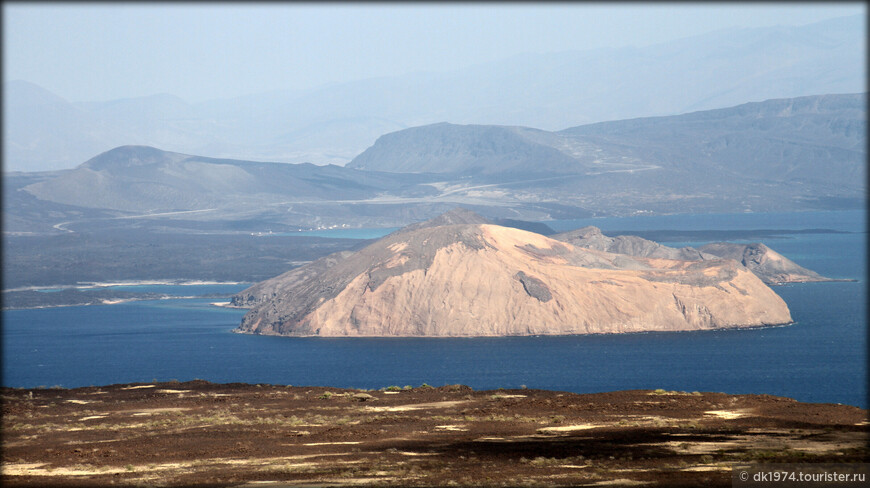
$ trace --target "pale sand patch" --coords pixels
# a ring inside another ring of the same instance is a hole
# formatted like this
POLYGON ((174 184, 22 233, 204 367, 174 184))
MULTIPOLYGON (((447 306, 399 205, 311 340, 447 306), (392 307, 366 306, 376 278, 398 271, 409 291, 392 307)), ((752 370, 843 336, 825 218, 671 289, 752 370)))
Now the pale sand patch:
POLYGON ((108 416, 107 414, 102 414, 104 415, 95 415, 83 417, 79 419, 79 421, 83 421, 95 419, 100 419, 104 418, 108 416))
MULTIPOLYGON (((334 485, 324 484, 326 485, 313 485, 316 486, 362 486, 387 482, 394 482, 399 479, 393 476, 387 476, 391 473, 384 471, 379 471, 372 474, 377 478, 324 478, 323 481, 327 483, 334 483, 334 485)), ((289 485, 278 485, 283 488, 289 485)))
POLYGON ((384 391, 383 394, 389 394, 391 395, 398 394, 401 392, 397 391, 384 391))
POLYGON ((660 447, 665 447, 682 454, 700 455, 707 454, 711 454, 723 449, 727 450, 751 447, 751 444, 744 441, 737 440, 733 441, 705 441, 693 442, 671 441, 661 443, 639 444, 640 447, 646 445, 660 447))
POLYGON ((329 442, 311 443, 301 444, 307 446, 312 446, 335 445, 354 445, 361 444, 361 441, 347 441, 343 442, 329 442))
POLYGON ((80 404, 85 404, 94 403, 94 401, 90 401, 74 399, 64 401, 67 403, 80 404))
POLYGON ((385 411, 392 412, 418 410, 432 408, 446 408, 469 402, 466 400, 464 401, 447 401, 416 404, 395 406, 373 407, 367 407, 367 410, 379 412, 385 411))
MULTIPOLYGON (((656 425, 665 424, 671 424, 684 421, 687 419, 677 419, 659 416, 643 415, 620 415, 614 417, 620 420, 636 422, 642 424, 652 424, 656 425)), ((617 422, 614 426, 618 427, 621 426, 617 422)))
MULTIPOLYGON (((190 410, 190 408, 178 407, 167 407, 163 408, 138 409, 133 411, 132 416, 144 416, 157 414, 161 413, 172 412, 177 412, 190 410)), ((123 412, 129 412, 128 410, 123 412)))
POLYGON ((409 452, 399 452, 397 453, 402 455, 409 456, 432 456, 438 454, 436 453, 429 453, 409 452))
MULTIPOLYGON (((553 434, 546 435, 542 434, 530 434, 528 435, 519 435, 507 437, 482 437, 474 439, 473 442, 491 442, 508 443, 524 441, 534 441, 547 442, 553 439, 553 434)), ((588 437, 583 437, 583 439, 588 439, 588 437)))
POLYGON ((514 394, 496 394, 493 396, 499 399, 522 398, 526 398, 527 396, 528 395, 514 394))
POLYGON ((681 471, 700 472, 725 471, 731 471, 733 466, 723 465, 699 465, 697 466, 693 466, 682 469, 681 471))
POLYGON ((620 486, 636 486, 648 484, 653 482, 649 482, 629 479, 615 479, 613 480, 609 480, 596 482, 591 484, 591 486, 609 486, 613 485, 620 486))
POLYGON ((454 431, 467 431, 469 430, 462 425, 441 425, 440 426, 436 426, 433 428, 437 430, 454 431))
POLYGON ((127 387, 122 388, 122 390, 129 390, 140 389, 153 388, 157 386, 155 385, 141 385, 137 386, 133 386, 127 387))
POLYGON ((537 432, 542 434, 555 433, 569 432, 581 430, 585 430, 603 427, 608 427, 608 424, 593 424, 590 423, 586 424, 577 424, 573 425, 559 426, 545 427, 537 429, 537 432))
MULTIPOLYGON (((775 433, 775 428, 772 432, 744 435, 737 435, 726 441, 695 441, 691 442, 675 441, 669 441, 660 443, 638 444, 638 446, 647 446, 664 447, 683 454, 699 455, 715 453, 723 449, 779 451, 790 450, 821 454, 866 446, 868 439, 868 434, 864 432, 841 433, 824 437, 802 438, 806 434, 797 434, 772 438, 769 433, 775 433)), ((816 434, 820 431, 810 431, 816 434)))
POLYGON ((46 465, 46 463, 10 463, 4 462, 0 467, 0 471, 3 475, 12 476, 19 476, 31 470, 38 469, 46 465))
POLYGON ((404 250, 408 247, 409 243, 407 242, 398 242, 389 246, 388 248, 395 253, 398 253, 404 250))
POLYGON ((746 411, 736 410, 732 411, 724 410, 714 410, 710 411, 705 411, 704 414, 717 417, 724 419, 734 419, 742 417, 746 415, 746 411))
POLYGON ((188 393, 191 391, 189 390, 182 390, 164 389, 160 389, 162 390, 157 390, 157 393, 176 394, 188 393))
POLYGON ((790 439, 789 446, 792 450, 814 453, 824 453, 846 449, 858 449, 868 446, 868 432, 841 432, 821 436, 814 439, 800 439, 798 438, 790 439))
MULTIPOLYGON (((110 466, 104 466, 97 469, 91 469, 87 467, 66 467, 46 468, 46 463, 2 463, 2 474, 6 476, 87 476, 131 472, 144 473, 177 469, 195 469, 216 465, 237 465, 262 466, 314 457, 335 456, 347 455, 347 453, 332 453, 324 454, 303 455, 284 457, 249 459, 214 458, 199 460, 195 462, 173 463, 167 463, 152 465, 133 465, 131 470, 126 467, 110 466)), ((292 467, 308 467, 317 466, 316 461, 307 463, 293 464, 292 467)), ((340 464, 356 463, 360 461, 348 461, 340 464)), ((330 464, 337 464, 333 460, 330 464)))
POLYGON ((103 440, 74 440, 68 441, 63 444, 68 445, 74 445, 79 446, 85 444, 95 444, 106 443, 119 442, 124 439, 105 439, 103 440))
MULTIPOLYGON (((130 472, 126 467, 106 466, 96 469, 81 467, 59 467, 47 468, 45 464, 33 464, 23 463, 25 464, 3 465, 3 475, 12 476, 87 476, 111 474, 130 472)), ((134 470, 157 470, 162 468, 158 467, 152 469, 144 466, 134 467, 134 470)))

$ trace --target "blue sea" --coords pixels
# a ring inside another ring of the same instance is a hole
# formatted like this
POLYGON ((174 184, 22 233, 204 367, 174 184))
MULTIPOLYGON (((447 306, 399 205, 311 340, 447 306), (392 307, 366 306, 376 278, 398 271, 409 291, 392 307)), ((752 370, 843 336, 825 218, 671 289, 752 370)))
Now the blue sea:
MULTIPOLYGON (((603 229, 636 230, 673 229, 688 230, 787 229, 827 228, 849 233, 790 234, 761 241, 804 266, 834 278, 860 280, 855 282, 793 284, 774 288, 788 303, 796 323, 790 326, 742 330, 591 336, 478 338, 295 338, 242 335, 229 332, 238 325, 245 311, 214 307, 214 299, 171 299, 106 305, 3 311, 3 385, 19 387, 56 386, 71 387, 133 382, 203 379, 215 382, 237 382, 365 388, 429 384, 434 386, 460 383, 479 389, 528 387, 585 393, 627 389, 656 389, 773 394, 810 402, 841 403, 867 408, 866 212, 859 211, 788 214, 737 214, 619 218, 547 223, 560 230, 595 224, 603 229)), ((246 285, 209 285, 209 290, 238 291, 246 285)), ((177 294, 190 295, 184 286, 177 294)))

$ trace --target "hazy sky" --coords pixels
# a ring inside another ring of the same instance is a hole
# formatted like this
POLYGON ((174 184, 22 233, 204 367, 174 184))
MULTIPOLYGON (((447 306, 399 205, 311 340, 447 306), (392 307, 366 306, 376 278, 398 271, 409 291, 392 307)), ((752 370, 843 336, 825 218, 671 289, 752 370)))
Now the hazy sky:
POLYGON ((674 4, 652 3, 457 4, 447 3, 322 4, 278 3, 249 4, 205 3, 179 4, 23 3, 3 2, 3 80, 21 79, 35 83, 71 101, 98 101, 170 92, 192 102, 288 88, 306 88, 336 82, 419 71, 444 71, 526 52, 545 52, 648 45, 725 28, 807 24, 834 17, 866 13, 865 3, 780 3, 764 4, 728 3, 674 4))

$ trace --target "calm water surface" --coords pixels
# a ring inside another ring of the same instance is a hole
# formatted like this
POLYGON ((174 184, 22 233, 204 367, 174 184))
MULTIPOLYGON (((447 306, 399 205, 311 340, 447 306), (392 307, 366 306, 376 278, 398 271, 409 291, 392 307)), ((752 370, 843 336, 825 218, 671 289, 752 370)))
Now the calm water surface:
MULTIPOLYGON (((478 389, 521 387, 587 392, 637 388, 760 393, 788 396, 804 401, 843 403, 867 407, 866 336, 866 237, 863 212, 822 212, 773 218, 770 214, 708 216, 686 225, 684 220, 659 222, 639 221, 647 229, 688 229, 829 228, 854 232, 849 234, 801 234, 763 241, 786 256, 827 276, 861 280, 857 282, 789 285, 775 288, 788 304, 797 323, 793 326, 746 330, 592 336, 437 339, 391 338, 376 339, 267 337, 232 334, 245 311, 216 308, 210 304, 215 299, 176 299, 107 305, 3 312, 3 385, 20 387, 55 386, 69 387, 141 381, 200 378, 216 382, 241 382, 367 388, 402 385, 463 383, 478 389), (688 227, 673 227, 681 222, 688 227)), ((626 220, 609 222, 594 222, 605 229, 627 229, 626 220)), ((246 285, 223 285, 223 291, 237 291, 246 285)), ((180 295, 190 295, 181 286, 180 295)))

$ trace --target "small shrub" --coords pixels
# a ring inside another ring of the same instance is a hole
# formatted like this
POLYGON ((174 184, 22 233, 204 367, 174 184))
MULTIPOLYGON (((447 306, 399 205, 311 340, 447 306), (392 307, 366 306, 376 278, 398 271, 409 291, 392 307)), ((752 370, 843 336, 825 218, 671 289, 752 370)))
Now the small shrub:
POLYGON ((319 396, 320 399, 330 399, 333 395, 334 394, 328 391, 326 392, 319 396))
POLYGON ((535 466, 544 466, 558 464, 560 463, 560 460, 556 458, 547 458, 540 456, 542 457, 537 457, 529 463, 535 466))

